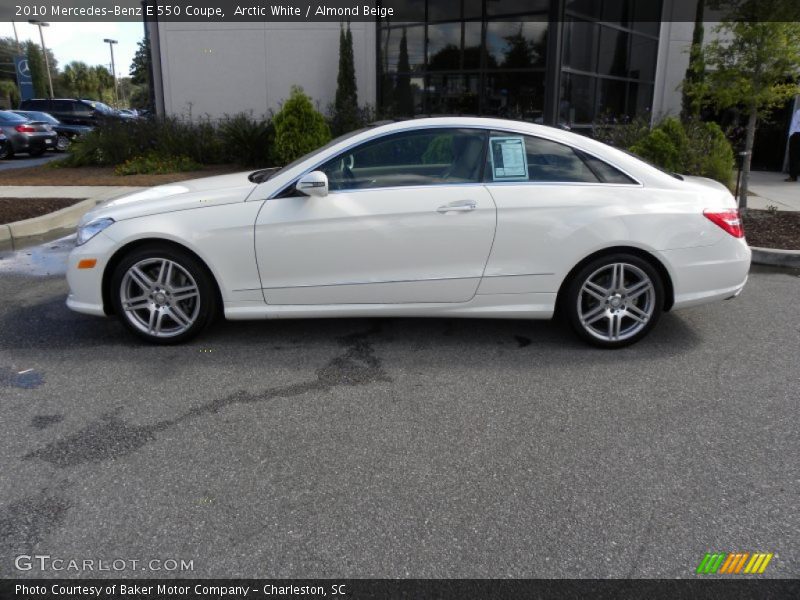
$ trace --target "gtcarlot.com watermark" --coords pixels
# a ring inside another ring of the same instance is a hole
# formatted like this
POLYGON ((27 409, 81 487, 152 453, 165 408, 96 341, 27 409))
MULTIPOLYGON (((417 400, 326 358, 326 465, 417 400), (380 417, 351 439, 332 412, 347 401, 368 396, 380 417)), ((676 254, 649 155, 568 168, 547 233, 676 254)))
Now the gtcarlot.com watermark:
POLYGON ((55 557, 48 555, 17 555, 14 561, 15 568, 19 571, 62 572, 113 572, 136 571, 167 572, 187 572, 194 571, 193 560, 175 559, 171 558, 163 559, 137 559, 117 558, 107 559, 83 558, 79 559, 60 557, 55 557))

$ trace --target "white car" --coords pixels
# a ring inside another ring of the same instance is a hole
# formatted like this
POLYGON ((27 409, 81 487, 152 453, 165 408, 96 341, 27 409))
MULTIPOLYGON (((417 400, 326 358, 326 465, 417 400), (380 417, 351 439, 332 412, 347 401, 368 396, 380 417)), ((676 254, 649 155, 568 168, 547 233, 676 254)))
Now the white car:
POLYGON ((348 134, 280 169, 228 175, 160 186, 115 199, 83 216, 68 267, 70 309, 98 316, 116 314, 130 330, 152 343, 177 343, 195 336, 221 311, 229 319, 340 317, 447 317, 549 319, 558 308, 583 339, 602 347, 621 347, 641 339, 656 324, 661 312, 736 297, 746 284, 751 259, 734 198, 724 186, 703 178, 673 176, 623 152, 583 136, 529 123, 481 118, 434 118, 392 123, 348 134))

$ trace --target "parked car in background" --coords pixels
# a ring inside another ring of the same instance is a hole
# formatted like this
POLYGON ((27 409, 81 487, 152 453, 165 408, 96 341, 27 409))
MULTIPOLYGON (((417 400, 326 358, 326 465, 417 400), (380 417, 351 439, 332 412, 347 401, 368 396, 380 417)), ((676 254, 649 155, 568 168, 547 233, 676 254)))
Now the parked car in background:
POLYGON ((134 109, 118 109, 117 112, 120 117, 128 119, 138 119, 140 114, 134 109))
POLYGON ((115 110, 101 102, 81 99, 29 99, 21 102, 19 110, 43 112, 50 114, 64 124, 95 127, 102 124, 110 119, 120 119, 115 110))
POLYGON ((7 138, 4 133, 0 132, 0 160, 8 158, 9 154, 9 143, 7 138))
POLYGON ((148 189, 112 200, 84 215, 78 227, 77 245, 68 259, 69 307, 81 313, 118 316, 131 331, 154 343, 177 343, 198 334, 219 311, 230 319, 418 316, 547 319, 558 309, 585 341, 610 349, 637 342, 653 328, 663 311, 734 298, 747 282, 751 256, 733 196, 722 184, 698 177, 677 178, 615 148, 560 129, 507 120, 474 118, 435 118, 399 122, 346 134, 279 170, 273 169, 188 181, 148 189))
POLYGON ((57 138, 54 150, 61 152, 66 151, 74 139, 91 131, 92 127, 81 125, 71 125, 62 123, 57 119, 48 113, 36 111, 30 111, 12 110, 11 112, 22 116, 34 122, 45 123, 50 125, 57 134, 57 138))
POLYGON ((18 153, 26 153, 32 156, 41 156, 48 148, 55 148, 57 135, 49 124, 34 122, 22 116, 9 111, 0 111, 0 128, 8 139, 9 143, 9 156, 18 153))

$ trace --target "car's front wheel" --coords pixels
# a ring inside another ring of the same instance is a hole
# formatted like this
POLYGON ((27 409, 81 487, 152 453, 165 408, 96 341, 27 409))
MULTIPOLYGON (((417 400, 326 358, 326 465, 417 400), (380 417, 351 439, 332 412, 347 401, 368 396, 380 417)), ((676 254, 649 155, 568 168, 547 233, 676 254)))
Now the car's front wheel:
POLYGON ((598 258, 585 265, 571 280, 566 291, 564 308, 568 319, 578 335, 590 343, 605 348, 617 348, 633 344, 645 336, 655 325, 661 314, 664 303, 664 287, 660 275, 648 261, 631 254, 616 254, 598 258))
POLYGON ((169 246, 154 245, 135 250, 123 258, 114 271, 111 280, 111 296, 115 312, 132 332, 151 343, 162 344, 172 344, 184 342, 198 334, 213 320, 217 309, 217 297, 215 285, 205 266, 189 253, 169 246))
POLYGON ((0 160, 10 159, 13 155, 13 152, 9 143, 4 144, 0 145, 0 160))

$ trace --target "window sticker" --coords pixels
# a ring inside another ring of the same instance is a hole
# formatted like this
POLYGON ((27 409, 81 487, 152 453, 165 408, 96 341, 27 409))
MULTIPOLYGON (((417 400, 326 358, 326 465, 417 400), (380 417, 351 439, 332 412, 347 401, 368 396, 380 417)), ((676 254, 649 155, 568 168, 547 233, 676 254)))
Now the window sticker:
POLYGON ((529 180, 527 158, 524 137, 491 137, 489 141, 490 145, 490 153, 492 168, 492 176, 495 181, 529 180))

